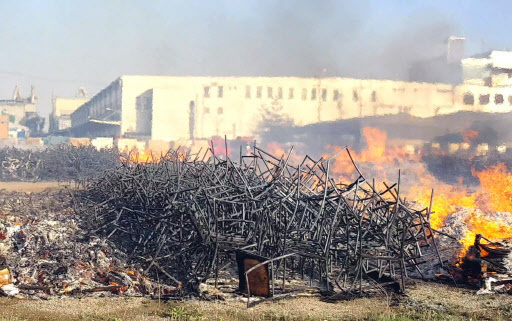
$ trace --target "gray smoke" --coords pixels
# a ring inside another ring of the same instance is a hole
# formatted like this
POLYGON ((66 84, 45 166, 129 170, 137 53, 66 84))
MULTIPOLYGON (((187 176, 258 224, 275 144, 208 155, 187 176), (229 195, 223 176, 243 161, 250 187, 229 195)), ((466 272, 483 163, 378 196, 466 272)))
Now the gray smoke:
POLYGON ((121 74, 237 76, 333 76, 370 78, 407 79, 407 71, 411 62, 444 54, 445 39, 452 34, 457 34, 458 28, 438 10, 432 9, 414 13, 407 19, 375 27, 371 17, 394 16, 391 12, 378 13, 369 1, 309 1, 305 0, 255 1, 243 1, 234 5, 235 1, 135 1, 131 2, 91 0, 85 3, 61 1, 45 5, 8 3, 0 4, 0 16, 5 27, 0 35, 0 40, 9 44, 0 54, 3 70, 21 72, 18 76, 6 73, 0 75, 1 98, 8 98, 17 83, 26 91, 34 83, 40 100, 39 107, 43 113, 49 113, 51 92, 63 96, 72 96, 78 87, 85 86, 92 95, 121 74), (30 37, 36 30, 38 35, 30 37))

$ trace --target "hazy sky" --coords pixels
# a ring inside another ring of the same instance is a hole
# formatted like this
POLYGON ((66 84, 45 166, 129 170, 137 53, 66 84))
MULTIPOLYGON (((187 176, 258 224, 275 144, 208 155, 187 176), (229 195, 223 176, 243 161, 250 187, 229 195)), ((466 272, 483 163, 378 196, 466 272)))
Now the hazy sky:
POLYGON ((35 86, 39 98, 38 109, 44 115, 50 111, 52 93, 61 96, 73 96, 80 86, 84 86, 91 96, 121 74, 192 75, 309 76, 321 75, 322 69, 327 68, 327 75, 354 77, 404 79, 410 61, 440 55, 444 47, 443 41, 450 35, 466 36, 467 55, 491 49, 512 49, 511 1, 336 1, 266 0, 142 1, 115 0, 59 1, 0 0, 0 99, 11 97, 15 84, 20 85, 24 96, 29 94, 31 83, 35 86))

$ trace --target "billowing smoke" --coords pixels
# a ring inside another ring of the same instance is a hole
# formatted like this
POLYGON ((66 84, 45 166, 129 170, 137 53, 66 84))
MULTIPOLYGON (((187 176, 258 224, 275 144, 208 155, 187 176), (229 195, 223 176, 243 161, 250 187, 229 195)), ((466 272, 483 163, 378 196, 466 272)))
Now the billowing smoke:
POLYGON ((256 2, 249 8, 251 15, 243 20, 226 6, 221 8, 203 21, 192 21, 182 36, 190 38, 190 46, 175 48, 170 41, 157 48, 157 59, 151 69, 162 74, 261 76, 332 76, 407 80, 409 66, 415 61, 443 56, 446 51, 446 39, 457 32, 457 27, 440 12, 433 10, 417 12, 403 23, 384 25, 375 30, 370 20, 376 14, 369 5, 360 2, 356 4, 343 1, 299 1, 256 2))
POLYGON ((409 65, 414 61, 444 55, 446 37, 457 33, 458 29, 440 10, 433 9, 413 12, 403 21, 387 21, 382 17, 405 17, 404 11, 396 14, 385 5, 371 5, 365 1, 317 1, 295 0, 267 1, 181 1, 125 2, 92 0, 88 3, 62 2, 46 5, 25 4, 14 2, 0 5, 2 22, 7 32, 0 34, 0 39, 9 44, 0 56, 4 62, 0 76, 1 98, 12 96, 14 85, 18 84, 25 90, 34 84, 40 99, 39 108, 44 113, 50 112, 50 98, 52 90, 56 95, 72 96, 78 87, 84 86, 92 95, 118 76, 124 74, 235 76, 331 76, 373 78, 406 79, 409 65), (37 28, 38 36, 30 36, 37 28))

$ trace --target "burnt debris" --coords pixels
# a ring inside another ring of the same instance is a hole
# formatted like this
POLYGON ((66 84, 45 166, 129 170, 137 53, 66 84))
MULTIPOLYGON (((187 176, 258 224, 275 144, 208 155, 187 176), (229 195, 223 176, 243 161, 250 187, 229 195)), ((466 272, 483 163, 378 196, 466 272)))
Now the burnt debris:
POLYGON ((63 144, 41 149, 22 149, 14 147, 8 147, 0 148, 0 179, 3 181, 70 181, 82 179, 93 176, 105 170, 115 168, 119 163, 119 155, 117 151, 113 149, 108 149, 98 150, 92 146, 75 146, 63 144))
MULTIPOLYGON (((217 285, 219 278, 236 266, 235 252, 261 258, 245 266, 246 282, 241 282, 250 297, 251 271, 268 271, 271 291, 283 290, 287 279, 303 278, 325 290, 354 294, 374 293, 382 290, 384 285, 397 285, 403 292, 408 275, 423 276, 424 266, 442 265, 429 221, 429 209, 418 211, 407 207, 398 183, 378 188, 375 182, 367 180, 352 161, 346 166, 354 166, 357 174, 353 182, 342 184, 328 173, 333 158, 315 160, 307 156, 298 164, 290 164, 290 154, 276 157, 253 145, 252 151, 245 155, 241 151, 237 161, 209 150, 194 154, 179 150, 171 151, 154 162, 141 163, 126 161, 118 168, 106 171, 102 176, 84 181, 74 195, 74 209, 91 235, 106 238, 111 246, 124 254, 127 264, 139 266, 145 274, 190 293, 197 292, 201 284, 210 279, 217 285)), ((343 149, 338 153, 346 153, 347 159, 352 160, 349 150, 343 149)))

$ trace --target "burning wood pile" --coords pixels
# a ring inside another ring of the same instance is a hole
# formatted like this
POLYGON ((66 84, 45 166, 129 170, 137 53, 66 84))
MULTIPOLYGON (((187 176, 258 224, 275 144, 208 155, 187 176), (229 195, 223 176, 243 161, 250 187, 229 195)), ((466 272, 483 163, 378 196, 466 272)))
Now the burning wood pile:
POLYGON ((87 177, 91 177, 99 172, 118 166, 119 156, 115 150, 98 150, 92 146, 76 146, 61 144, 50 148, 31 150, 12 147, 5 147, 0 149, 0 179, 3 181, 38 181, 42 180, 51 181, 66 181, 82 179, 87 177))
MULTIPOLYGON (((240 288, 243 292, 269 296, 277 289, 283 291, 285 280, 300 276, 327 289, 352 294, 375 293, 387 285, 398 285, 403 291, 408 275, 423 276, 425 266, 442 265, 429 221, 430 213, 427 209, 419 211, 408 208, 400 193, 400 184, 386 185, 379 189, 374 181, 368 181, 351 161, 359 176, 349 184, 341 184, 329 175, 330 164, 335 157, 315 160, 307 156, 297 165, 290 164, 291 152, 280 157, 274 156, 254 146, 248 156, 241 153, 237 163, 226 155, 217 155, 211 150, 196 154, 173 150, 155 162, 138 163, 126 160, 118 169, 106 171, 101 177, 85 181, 75 195, 75 209, 90 237, 99 237, 107 240, 110 247, 119 250, 126 259, 127 264, 135 266, 143 273, 188 292, 197 292, 207 279, 215 279, 215 285, 221 276, 232 274, 238 257, 240 288), (284 280, 281 288, 275 285, 275 280, 284 280)), ((349 150, 339 151, 351 159, 349 150)))
POLYGON ((504 240, 501 242, 494 242, 486 238, 480 234, 476 234, 474 245, 470 246, 465 255, 457 265, 459 274, 458 276, 463 279, 466 283, 472 284, 480 288, 477 294, 502 293, 512 294, 512 245, 511 240, 504 240))

